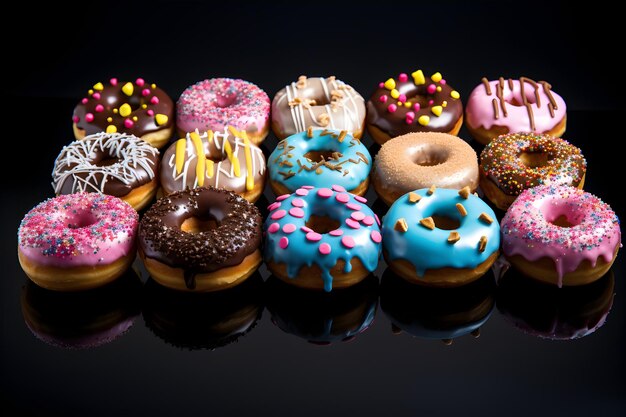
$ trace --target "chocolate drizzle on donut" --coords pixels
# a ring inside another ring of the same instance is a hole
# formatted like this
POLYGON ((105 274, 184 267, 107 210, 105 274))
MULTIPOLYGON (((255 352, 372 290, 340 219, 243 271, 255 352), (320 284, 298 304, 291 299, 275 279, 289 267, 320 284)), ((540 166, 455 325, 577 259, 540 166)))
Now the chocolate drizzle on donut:
POLYGON ((224 268, 239 265, 245 257, 257 250, 261 243, 262 233, 262 219, 258 208, 241 197, 229 191, 209 187, 177 192, 159 200, 146 212, 141 221, 139 233, 139 245, 146 257, 154 259, 172 267, 183 269, 186 287, 190 289, 195 288, 195 276, 200 273, 214 272, 224 268), (203 220, 214 220, 217 224, 216 228, 193 234, 180 230, 184 221, 193 217, 203 220))

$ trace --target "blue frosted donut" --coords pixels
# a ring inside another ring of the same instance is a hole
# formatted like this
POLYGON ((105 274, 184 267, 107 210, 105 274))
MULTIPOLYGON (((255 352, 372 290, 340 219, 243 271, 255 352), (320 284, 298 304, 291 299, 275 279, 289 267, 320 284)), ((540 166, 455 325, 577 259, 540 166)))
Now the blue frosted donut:
POLYGON ((342 186, 335 185, 331 188, 315 188, 311 186, 303 186, 291 194, 280 195, 268 208, 269 214, 264 225, 265 234, 264 257, 270 270, 279 278, 291 284, 310 289, 323 289, 328 292, 335 288, 347 287, 357 283, 377 268, 381 247, 381 236, 378 218, 365 203, 367 199, 348 193, 342 186), (319 233, 306 225, 317 228, 319 233))
POLYGON ((279 142, 277 146, 268 159, 268 168, 271 186, 276 195, 291 193, 302 186, 307 185, 318 187, 329 187, 334 184, 342 186, 350 192, 357 195, 364 195, 367 189, 372 160, 368 150, 360 141, 344 131, 328 130, 314 130, 310 130, 292 135, 279 142))
POLYGON ((484 274, 497 258, 500 244, 500 228, 494 213, 488 205, 476 196, 470 193, 468 187, 461 190, 439 189, 432 187, 408 193, 399 198, 390 208, 383 221, 384 256, 390 266, 396 273, 409 281, 432 286, 456 286, 465 284, 475 280, 484 274))

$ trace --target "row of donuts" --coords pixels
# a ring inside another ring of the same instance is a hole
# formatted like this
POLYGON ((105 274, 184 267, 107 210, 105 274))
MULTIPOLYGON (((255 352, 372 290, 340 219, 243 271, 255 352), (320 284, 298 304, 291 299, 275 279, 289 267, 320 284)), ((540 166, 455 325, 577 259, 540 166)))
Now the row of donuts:
POLYGON ((531 280, 509 274, 499 282, 497 289, 492 279, 483 278, 469 285, 450 290, 433 289, 409 284, 388 269, 383 273, 380 285, 376 276, 370 276, 357 285, 343 291, 326 293, 300 291, 271 276, 265 283, 258 272, 237 287, 216 293, 201 294, 173 293, 152 280, 143 284, 132 269, 113 283, 85 294, 49 291, 29 281, 23 287, 21 301, 23 317, 28 327, 37 338, 53 346, 68 349, 97 348, 123 336, 136 324, 140 313, 146 325, 157 337, 174 346, 189 349, 215 349, 232 343, 253 330, 267 308, 273 324, 284 332, 320 345, 352 340, 371 326, 378 311, 378 301, 390 323, 393 334, 405 333, 421 339, 442 340, 447 345, 466 335, 479 336, 495 309, 517 328, 532 336, 557 340, 572 340, 590 335, 604 324, 613 304, 614 278, 611 272, 590 286, 559 289, 538 284, 531 280))
MULTIPOLYGON (((166 145, 176 129, 181 136, 188 132, 223 131, 229 126, 244 132, 252 143, 258 144, 264 140, 271 128, 280 140, 310 128, 318 129, 345 130, 357 139, 362 137, 366 125, 371 136, 381 144, 394 137, 413 132, 437 132, 457 134, 464 121, 464 111, 460 95, 438 71, 429 76, 419 69, 409 74, 403 73, 379 83, 367 103, 354 88, 333 76, 309 78, 303 75, 276 93, 271 103, 267 94, 253 83, 239 79, 215 78, 201 81, 185 89, 176 103, 160 88, 140 78, 125 83, 114 77, 107 82, 97 82, 78 103, 71 118, 76 139, 104 131, 108 133, 123 132, 135 135, 159 149, 166 145)), ((553 91, 550 83, 523 77, 514 80, 501 78, 490 81, 484 77, 468 98, 465 114, 467 127, 476 139, 484 144, 503 133, 527 132, 544 133, 559 137, 564 133, 566 125, 566 106, 564 100, 553 91)))

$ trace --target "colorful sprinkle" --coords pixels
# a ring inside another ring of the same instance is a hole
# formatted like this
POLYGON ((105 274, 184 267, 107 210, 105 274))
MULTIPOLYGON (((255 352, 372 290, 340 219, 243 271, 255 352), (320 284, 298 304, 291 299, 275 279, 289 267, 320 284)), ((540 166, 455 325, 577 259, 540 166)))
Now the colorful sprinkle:
POLYGON ((287 248, 289 244, 289 240, 288 238, 283 236, 283 237, 280 238, 279 242, 279 246, 281 249, 285 249, 287 248))
POLYGON ((271 215, 271 219, 276 220, 283 218, 287 213, 285 210, 281 209, 276 211, 271 215))
POLYGON ((423 73, 422 70, 417 70, 411 74, 412 77, 415 85, 421 85, 425 84, 425 78, 423 73))
POLYGON ((349 249, 353 248, 355 246, 355 242, 353 238, 349 236, 344 236, 341 240, 342 245, 349 249))
POLYGON ((296 195, 300 196, 304 196, 308 195, 309 191, 307 189, 303 188, 300 188, 295 191, 296 195))
POLYGON ((397 105, 395 104, 390 104, 387 108, 388 111, 392 113, 396 111, 397 109, 397 105))
POLYGON ((375 230, 370 233, 370 235, 371 239, 376 243, 380 243, 382 240, 382 235, 377 231, 375 230))
POLYGON ((304 207, 304 200, 303 200, 299 198, 296 198, 292 200, 291 204, 295 207, 304 207))
POLYGON ((366 202, 367 204, 367 200, 366 198, 361 196, 356 195, 354 196, 355 200, 356 200, 360 202, 365 204, 366 202))
POLYGON ((284 233, 290 234, 294 232, 296 230, 296 226, 294 224, 290 223, 286 224, 285 224, 282 229, 284 233))
POLYGON ((340 203, 344 203, 344 204, 350 201, 350 198, 348 194, 344 193, 338 193, 336 196, 336 200, 340 202, 340 203))
POLYGON ((333 185, 331 189, 337 192, 346 192, 346 190, 343 186, 339 185, 333 185))
POLYGON ((322 235, 316 232, 313 231, 306 234, 306 239, 310 241, 319 241, 322 239, 322 235))
POLYGON ((285 194, 278 196, 276 199, 277 203, 278 202, 282 201, 288 198, 289 196, 290 198, 290 194, 285 194))
POLYGON ((280 225, 277 223, 272 223, 268 228, 268 232, 272 234, 276 233, 280 228, 280 225))
POLYGON ((354 203, 348 203, 347 202, 346 207, 352 210, 358 211, 361 210, 361 205, 354 203))
POLYGON ((345 220, 345 223, 350 227, 354 229, 358 229, 360 228, 360 224, 356 221, 350 218, 349 218, 345 220))
POLYGON ((332 196, 333 195, 333 191, 331 189, 327 188, 320 188, 317 193, 319 197, 326 198, 328 198, 332 196))
POLYGON ((134 87, 132 83, 131 82, 127 82, 122 88, 123 93, 128 96, 131 97, 134 91, 134 87))
POLYGON ((85 121, 90 123, 93 122, 94 118, 94 115, 91 113, 87 113, 85 116, 85 121))
POLYGON ((327 243, 322 243, 319 247, 319 252, 324 255, 327 255, 331 253, 331 246, 327 243))
POLYGON ((267 210, 271 212, 272 211, 273 211, 281 206, 281 203, 277 201, 271 204, 267 207, 267 210))
POLYGON ((343 231, 340 229, 336 229, 329 232, 329 235, 334 236, 339 236, 343 235, 343 231))
POLYGON ((389 78, 384 84, 384 87, 388 89, 388 90, 392 90, 396 88, 396 83, 394 79, 393 78, 389 78))
POLYGON ((423 126, 427 126, 428 125, 430 121, 430 117, 426 115, 421 115, 418 119, 418 123, 423 126))
POLYGON ((351 214, 351 218, 357 221, 360 221, 364 219, 365 218, 365 214, 363 212, 357 211, 352 213, 351 214))
POLYGON ((375 223, 375 219, 371 216, 365 216, 361 222, 367 226, 371 226, 375 223))
POLYGON ((290 215, 297 218, 303 218, 304 216, 304 211, 300 208, 297 207, 289 209, 289 213, 290 215))

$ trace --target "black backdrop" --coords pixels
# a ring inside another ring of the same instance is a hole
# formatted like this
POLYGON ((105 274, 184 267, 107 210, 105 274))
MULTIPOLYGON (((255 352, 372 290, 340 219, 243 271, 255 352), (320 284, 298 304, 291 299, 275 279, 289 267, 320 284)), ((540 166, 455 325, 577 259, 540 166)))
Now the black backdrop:
MULTIPOLYGON (((465 99, 481 77, 527 77, 548 80, 568 104, 568 139, 582 148, 590 164, 586 189, 601 196, 624 218, 624 196, 613 185, 622 156, 605 148, 618 137, 613 127, 624 109, 619 71, 611 60, 619 51, 620 15, 608 5, 596 1, 579 8, 564 2, 453 1, 364 3, 302 2, 261 2, 212 4, 192 1, 110 2, 95 1, 76 6, 49 2, 44 6, 25 1, 4 17, 18 22, 19 30, 11 32, 3 26, 7 94, 6 143, 10 157, 26 155, 17 172, 0 176, 4 238, 0 241, 6 277, 2 280, 0 386, 3 415, 170 415, 177 412, 223 415, 401 415, 500 414, 517 415, 623 415, 626 411, 625 311, 621 292, 624 268, 623 253, 614 267, 616 299, 606 324, 595 333, 572 343, 541 340, 518 331, 495 311, 477 341, 465 336, 450 346, 405 335, 391 336, 389 318, 379 307, 372 327, 353 342, 320 348, 279 330, 273 323, 279 317, 266 311, 254 330, 238 343, 213 351, 184 349, 164 343, 137 320, 129 333, 103 347, 85 351, 58 349, 35 339, 23 322, 22 311, 26 279, 15 259, 16 229, 25 212, 51 194, 50 171, 60 147, 72 139, 70 116, 74 104, 94 82, 111 78, 134 79, 140 76, 163 87, 175 100, 186 86, 205 78, 225 76, 250 80, 272 95, 299 75, 335 75, 368 97, 378 82, 396 74, 421 68, 428 72, 440 71, 465 99)), ((270 136, 266 146, 270 150, 277 142, 270 136)))

